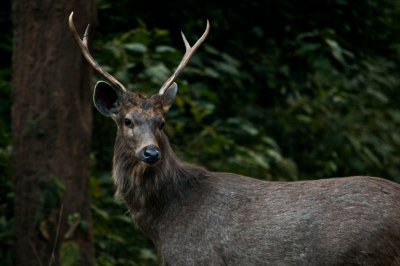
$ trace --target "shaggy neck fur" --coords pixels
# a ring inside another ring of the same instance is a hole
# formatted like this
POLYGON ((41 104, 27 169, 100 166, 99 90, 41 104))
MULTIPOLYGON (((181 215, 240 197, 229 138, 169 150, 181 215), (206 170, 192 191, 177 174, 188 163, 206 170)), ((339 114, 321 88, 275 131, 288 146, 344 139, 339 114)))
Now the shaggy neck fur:
POLYGON ((143 231, 151 237, 156 242, 158 237, 156 225, 159 218, 171 203, 179 203, 187 191, 195 185, 199 179, 206 176, 208 172, 205 169, 184 164, 175 155, 170 146, 168 139, 163 132, 159 142, 159 146, 162 152, 162 157, 159 162, 154 165, 149 165, 137 159, 131 150, 127 146, 122 136, 117 135, 115 146, 114 155, 113 178, 116 185, 117 195, 121 196, 125 201, 135 221, 143 231))

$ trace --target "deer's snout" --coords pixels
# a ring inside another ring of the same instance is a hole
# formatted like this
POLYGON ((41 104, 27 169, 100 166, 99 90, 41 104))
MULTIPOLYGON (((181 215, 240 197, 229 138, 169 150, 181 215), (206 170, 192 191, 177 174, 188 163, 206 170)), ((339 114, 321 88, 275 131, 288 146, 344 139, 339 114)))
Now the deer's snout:
POLYGON ((138 158, 143 161, 150 164, 156 163, 161 157, 161 155, 160 151, 158 147, 152 144, 147 146, 146 146, 140 150, 138 154, 138 158))

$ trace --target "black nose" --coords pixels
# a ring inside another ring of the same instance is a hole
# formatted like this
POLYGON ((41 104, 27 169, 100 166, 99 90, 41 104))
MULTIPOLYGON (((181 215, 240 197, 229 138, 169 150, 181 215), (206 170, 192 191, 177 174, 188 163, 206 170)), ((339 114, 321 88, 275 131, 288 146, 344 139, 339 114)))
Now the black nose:
POLYGON ((145 147, 139 152, 139 158, 143 161, 147 163, 154 163, 158 161, 160 159, 161 155, 158 147, 154 145, 149 145, 145 147))

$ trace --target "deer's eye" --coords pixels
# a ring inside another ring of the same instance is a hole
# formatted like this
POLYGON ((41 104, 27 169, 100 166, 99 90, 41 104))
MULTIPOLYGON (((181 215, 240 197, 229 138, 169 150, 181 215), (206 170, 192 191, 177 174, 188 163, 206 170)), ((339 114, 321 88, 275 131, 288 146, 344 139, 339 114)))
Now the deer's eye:
POLYGON ((161 121, 163 122, 161 123, 159 129, 162 130, 165 125, 165 121, 161 121))
POLYGON ((124 122, 126 126, 131 126, 132 125, 132 121, 130 119, 126 118, 125 118, 124 122))

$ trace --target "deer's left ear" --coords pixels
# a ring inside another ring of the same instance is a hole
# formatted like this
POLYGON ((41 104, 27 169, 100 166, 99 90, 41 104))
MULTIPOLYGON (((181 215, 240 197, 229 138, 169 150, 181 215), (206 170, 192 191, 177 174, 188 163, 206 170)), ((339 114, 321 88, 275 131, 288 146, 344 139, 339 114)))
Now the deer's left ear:
POLYGON ((174 82, 165 92, 163 95, 163 108, 164 112, 167 112, 173 103, 175 99, 178 88, 177 84, 174 82))

